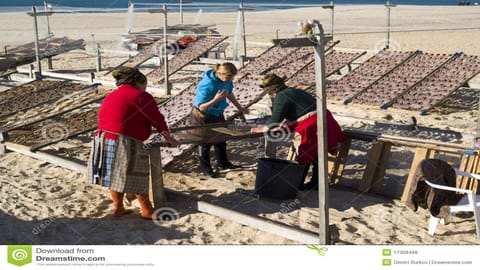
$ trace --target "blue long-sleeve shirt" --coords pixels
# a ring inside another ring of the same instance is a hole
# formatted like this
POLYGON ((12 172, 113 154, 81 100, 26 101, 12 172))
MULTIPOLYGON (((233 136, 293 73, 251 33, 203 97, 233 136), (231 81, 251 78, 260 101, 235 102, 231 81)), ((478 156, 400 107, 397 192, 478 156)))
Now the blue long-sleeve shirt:
MULTIPOLYGON (((208 102, 214 98, 217 92, 224 90, 226 90, 227 94, 231 94, 233 90, 233 85, 232 81, 224 82, 218 79, 215 75, 214 70, 209 70, 202 73, 202 79, 198 85, 196 95, 194 99, 194 106, 198 108, 202 104, 208 102)), ((226 99, 221 100, 203 112, 215 116, 221 116, 228 105, 226 99)))

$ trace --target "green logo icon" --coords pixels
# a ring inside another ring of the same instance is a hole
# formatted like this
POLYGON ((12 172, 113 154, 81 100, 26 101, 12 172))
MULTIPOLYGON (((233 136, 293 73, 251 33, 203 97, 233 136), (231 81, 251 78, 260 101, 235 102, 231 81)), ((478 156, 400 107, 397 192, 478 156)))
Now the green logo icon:
POLYGON ((385 266, 391 266, 391 259, 383 259, 382 261, 382 265, 385 266))
POLYGON ((326 251, 328 251, 328 248, 326 247, 318 247, 314 245, 311 245, 307 246, 307 248, 312 249, 317 251, 318 255, 323 256, 325 256, 326 251))
POLYGON ((7 253, 8 263, 18 266, 22 266, 28 264, 32 262, 32 246, 30 245, 12 245, 7 247, 7 253))
POLYGON ((383 249, 382 251, 382 255, 385 256, 391 256, 391 249, 383 249))

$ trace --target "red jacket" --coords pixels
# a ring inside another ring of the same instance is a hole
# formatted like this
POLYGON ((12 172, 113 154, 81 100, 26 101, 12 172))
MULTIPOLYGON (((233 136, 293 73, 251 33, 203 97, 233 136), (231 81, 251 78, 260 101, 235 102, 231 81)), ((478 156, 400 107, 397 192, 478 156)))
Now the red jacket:
POLYGON ((132 86, 128 84, 123 84, 116 90, 108 95, 103 101, 98 114, 98 130, 106 131, 105 138, 118 139, 118 134, 126 135, 142 141, 146 140, 150 136, 152 125, 160 133, 163 131, 168 131, 168 127, 163 116, 160 112, 153 97, 148 93, 132 86))
MULTIPOLYGON (((298 150, 298 154, 297 161, 301 164, 309 164, 318 157, 317 126, 317 114, 315 114, 293 125, 289 126, 290 130, 293 130, 301 135, 301 141, 298 150)), ((339 124, 334 118, 332 113, 326 108, 327 142, 327 151, 332 154, 334 154, 338 148, 339 144, 345 141, 346 139, 339 124)))

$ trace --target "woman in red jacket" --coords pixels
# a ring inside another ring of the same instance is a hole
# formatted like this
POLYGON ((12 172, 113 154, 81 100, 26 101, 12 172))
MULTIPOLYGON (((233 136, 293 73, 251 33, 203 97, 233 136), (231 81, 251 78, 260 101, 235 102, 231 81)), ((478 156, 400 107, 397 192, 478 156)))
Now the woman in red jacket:
MULTIPOLYGON (((318 157, 317 126, 316 101, 315 97, 300 89, 290 88, 285 85, 285 80, 274 73, 269 73, 263 78, 261 87, 273 98, 272 116, 268 125, 258 126, 251 129, 252 133, 267 132, 271 129, 288 127, 288 130, 294 131, 300 139, 297 148, 297 161, 301 164, 312 164, 313 170, 311 181, 300 186, 301 189, 318 189, 318 157)), ((335 153, 342 142, 346 139, 342 131, 340 126, 328 109, 326 109, 327 139, 327 144, 328 152, 335 153)))
POLYGON ((148 197, 149 181, 149 152, 142 143, 150 136, 152 126, 166 139, 170 146, 177 146, 179 142, 171 136, 163 115, 159 111, 154 98, 146 91, 147 79, 137 68, 125 68, 112 72, 113 76, 116 80, 119 87, 105 98, 98 113, 98 128, 95 133, 93 147, 89 163, 89 176, 92 182, 110 188, 110 192, 114 206, 114 217, 119 217, 131 213, 123 207, 124 192, 134 193, 141 206, 141 216, 146 219, 158 218, 153 216, 154 210, 148 197))

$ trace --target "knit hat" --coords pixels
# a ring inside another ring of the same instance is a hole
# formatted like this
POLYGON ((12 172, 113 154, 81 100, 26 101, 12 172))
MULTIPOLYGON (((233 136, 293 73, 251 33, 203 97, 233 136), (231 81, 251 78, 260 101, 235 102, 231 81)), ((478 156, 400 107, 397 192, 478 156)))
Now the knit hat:
POLYGON ((267 73, 262 80, 262 84, 259 86, 264 89, 265 92, 269 93, 273 92, 277 92, 285 88, 286 88, 285 82, 285 78, 280 77, 274 73, 267 73))

